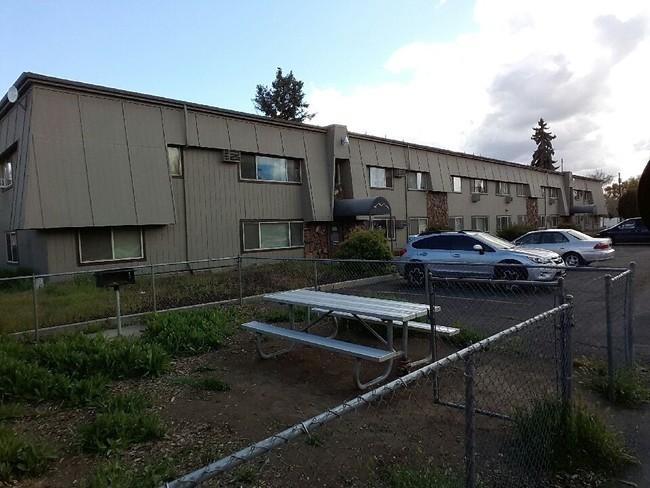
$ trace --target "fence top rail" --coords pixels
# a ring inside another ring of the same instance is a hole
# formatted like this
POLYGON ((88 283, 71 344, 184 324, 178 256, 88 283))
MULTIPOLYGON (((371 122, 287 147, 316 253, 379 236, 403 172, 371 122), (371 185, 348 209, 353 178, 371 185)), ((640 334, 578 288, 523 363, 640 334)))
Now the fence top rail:
POLYGON ((284 444, 301 435, 308 434, 314 429, 322 426, 352 411, 368 405, 380 398, 390 394, 403 387, 461 360, 466 358, 496 342, 527 328, 537 326, 545 319, 563 312, 573 306, 570 302, 549 310, 463 349, 457 352, 377 388, 339 405, 311 418, 290 427, 265 439, 161 486, 160 488, 171 488, 194 487, 199 483, 213 478, 219 474, 267 452, 280 445, 284 444))

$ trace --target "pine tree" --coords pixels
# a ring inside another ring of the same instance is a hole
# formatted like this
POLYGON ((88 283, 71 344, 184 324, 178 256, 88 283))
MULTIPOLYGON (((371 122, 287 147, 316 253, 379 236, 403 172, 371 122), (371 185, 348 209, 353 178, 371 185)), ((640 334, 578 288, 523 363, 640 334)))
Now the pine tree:
POLYGON ((537 144, 537 148, 533 154, 532 159, 531 166, 543 169, 552 170, 557 170, 556 161, 552 159, 555 152, 552 145, 552 140, 557 137, 546 130, 549 128, 543 118, 539 118, 538 127, 533 127, 534 133, 531 138, 537 144))
POLYGON ((288 75, 284 76, 281 68, 278 66, 275 79, 270 90, 268 86, 257 85, 256 90, 256 95, 253 100, 256 110, 269 117, 291 121, 303 122, 305 120, 310 120, 314 115, 307 112, 309 104, 304 103, 303 82, 296 79, 291 70, 288 75))

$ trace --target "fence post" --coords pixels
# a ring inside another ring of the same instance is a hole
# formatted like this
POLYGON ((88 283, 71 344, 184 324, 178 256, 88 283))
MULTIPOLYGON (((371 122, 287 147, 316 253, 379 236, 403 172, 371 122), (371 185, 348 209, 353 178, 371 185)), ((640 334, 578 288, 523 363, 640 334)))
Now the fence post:
POLYGON ((475 412, 474 383, 475 366, 473 354, 466 359, 465 370, 465 418, 466 422, 465 437, 465 453, 466 475, 466 488, 474 488, 475 484, 476 469, 475 464, 475 439, 474 416, 475 412))
POLYGON ((607 274, 605 277, 605 294, 606 316, 606 328, 607 350, 608 376, 608 397, 610 401, 615 402, 614 376, 615 372, 613 340, 613 325, 611 297, 612 279, 611 275, 607 274))
POLYGON ((158 312, 157 311, 157 298, 156 293, 155 272, 155 267, 153 263, 151 266, 151 275, 152 297, 152 308, 154 313, 158 312))
POLYGON ((239 306, 243 305, 243 286, 242 265, 242 259, 241 255, 238 255, 237 258, 238 275, 239 293, 239 306))
POLYGON ((35 340, 39 342, 39 337, 40 333, 39 328, 38 305, 38 287, 36 277, 35 275, 32 275, 33 300, 34 327, 35 335, 35 340))
POLYGON ((315 258, 313 261, 314 281, 314 291, 316 291, 319 289, 318 286, 318 277, 317 262, 315 258))
MULTIPOLYGON (((436 323, 434 310, 436 305, 435 294, 433 287, 434 286, 430 279, 428 270, 425 265, 425 289, 428 296, 426 297, 429 305, 429 323, 431 326, 431 332, 429 335, 430 348, 432 355, 432 362, 437 362, 437 334, 435 328, 436 323)), ((438 369, 432 372, 432 377, 433 395, 434 403, 438 403, 440 400, 440 390, 438 369)))
POLYGON ((569 294, 563 296, 564 303, 568 303, 571 306, 562 313, 561 320, 560 349, 561 347, 561 396, 563 401, 567 402, 571 400, 572 394, 572 377, 573 373, 572 342, 573 314, 573 296, 569 294))
POLYGON ((627 304, 626 312, 627 316, 626 327, 626 337, 627 365, 632 366, 635 362, 635 350, 634 327, 634 282, 636 271, 636 262, 630 262, 630 273, 626 283, 626 306, 627 304))

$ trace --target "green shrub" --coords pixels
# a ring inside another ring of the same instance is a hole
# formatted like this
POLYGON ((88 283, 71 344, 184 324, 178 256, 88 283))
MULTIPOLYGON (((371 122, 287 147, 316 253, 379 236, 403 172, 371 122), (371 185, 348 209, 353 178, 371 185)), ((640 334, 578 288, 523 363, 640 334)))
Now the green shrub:
POLYGON ((98 414, 94 422, 80 427, 82 449, 88 452, 106 454, 122 450, 136 443, 160 439, 164 436, 165 428, 160 418, 155 414, 141 410, 135 411, 127 411, 119 409, 98 414))
POLYGON ((22 267, 16 268, 0 268, 0 291, 5 291, 10 292, 31 290, 33 286, 32 276, 34 271, 30 268, 22 267))
POLYGON ((25 406, 21 404, 13 403, 0 403, 0 422, 10 420, 17 419, 23 417, 25 410, 25 406))
POLYGON ((162 485, 167 481, 176 477, 175 463, 170 458, 165 458, 140 467, 128 467, 119 460, 113 460, 108 462, 98 469, 91 478, 88 483, 88 488, 149 488, 162 485))
POLYGON ((541 468, 554 471, 566 471, 585 470, 599 472, 613 473, 619 470, 626 464, 638 461, 628 453, 619 437, 614 433, 610 432, 599 416, 582 404, 563 402, 559 400, 549 400, 536 403, 532 408, 516 410, 513 419, 518 432, 521 445, 520 455, 525 457, 527 461, 538 464, 541 468))
POLYGON ((348 238, 340 244, 335 256, 338 259, 353 259, 366 260, 389 261, 393 258, 391 250, 383 233, 379 231, 369 230, 357 230, 351 234, 348 238))
POLYGON ((497 236, 507 240, 512 241, 525 234, 537 228, 527 225, 518 225, 520 224, 507 227, 497 231, 497 236))
POLYGON ((147 316, 146 320, 147 326, 142 336, 143 342, 160 345, 169 355, 176 356, 198 354, 211 349, 217 349, 222 347, 227 336, 233 334, 237 330, 238 324, 242 322, 240 312, 233 308, 205 308, 195 310, 170 312, 147 316))
POLYGON ((57 458, 57 450, 51 445, 41 442, 22 438, 15 434, 7 427, 0 425, 0 481, 9 481, 14 479, 38 474, 46 470, 49 464, 57 458))

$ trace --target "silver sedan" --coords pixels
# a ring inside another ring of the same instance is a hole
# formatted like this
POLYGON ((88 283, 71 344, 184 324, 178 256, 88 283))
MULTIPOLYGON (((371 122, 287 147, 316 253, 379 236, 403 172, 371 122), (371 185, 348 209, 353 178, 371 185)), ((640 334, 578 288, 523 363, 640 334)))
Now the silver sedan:
POLYGON ((512 242, 517 246, 527 248, 535 248, 551 250, 561 255, 566 266, 570 267, 585 266, 593 262, 614 259, 615 251, 612 247, 611 238, 595 238, 573 229, 547 229, 528 232, 512 242))

